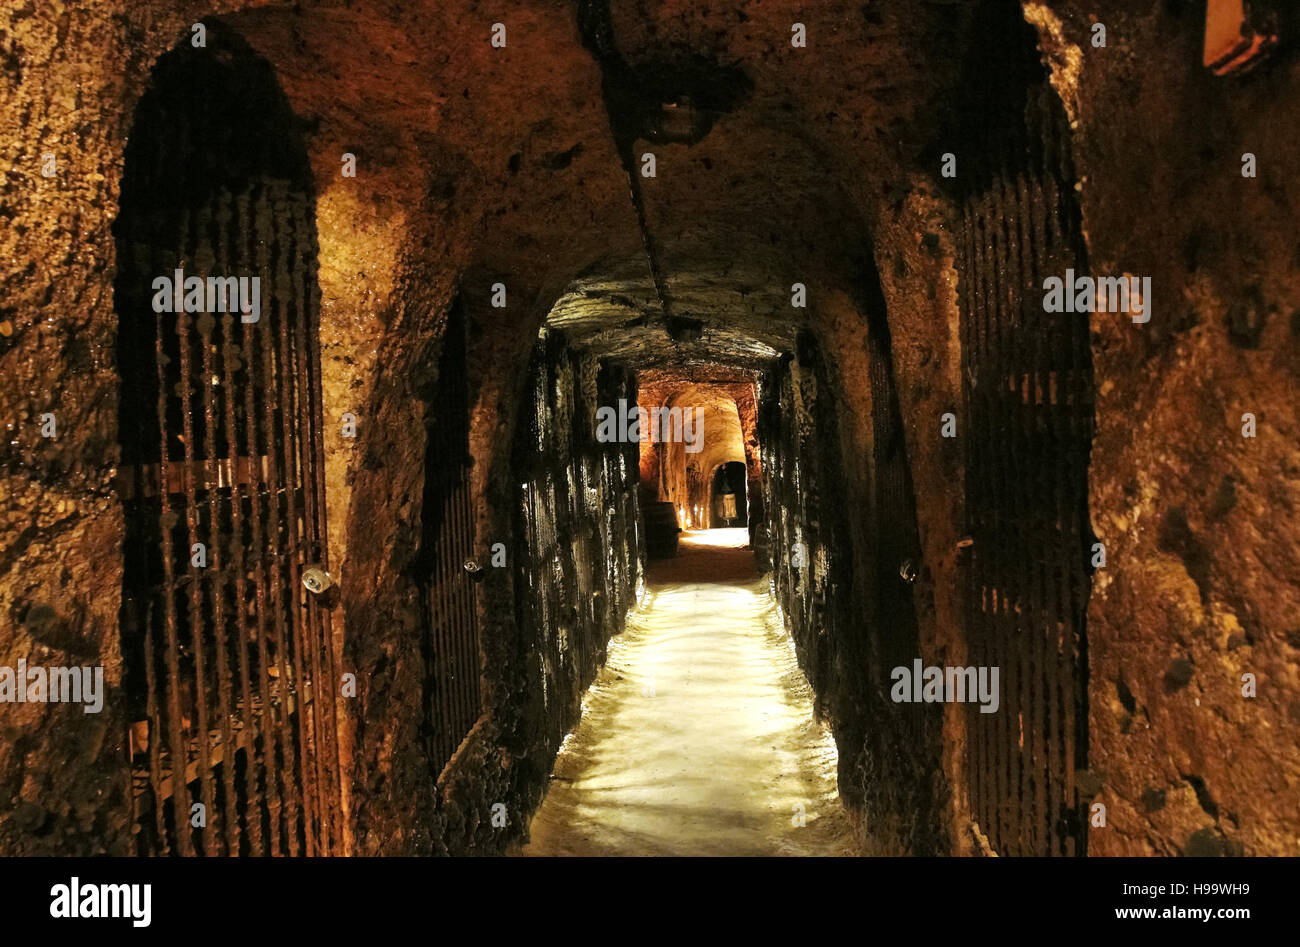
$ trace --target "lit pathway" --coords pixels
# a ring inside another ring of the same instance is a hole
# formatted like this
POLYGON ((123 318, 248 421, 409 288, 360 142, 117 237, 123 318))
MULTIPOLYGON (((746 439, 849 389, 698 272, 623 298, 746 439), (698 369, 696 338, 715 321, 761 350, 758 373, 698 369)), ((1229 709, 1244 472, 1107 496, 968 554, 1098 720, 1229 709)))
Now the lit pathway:
POLYGON ((819 855, 851 853, 848 828, 835 787, 836 750, 829 733, 813 719, 811 695, 764 580, 757 579, 744 529, 683 533, 678 558, 650 564, 650 594, 644 607, 630 615, 626 631, 611 642, 608 662, 588 694, 582 719, 560 752, 546 796, 531 825, 531 842, 520 855, 819 855), (807 825, 797 827, 796 805, 802 805, 807 825))

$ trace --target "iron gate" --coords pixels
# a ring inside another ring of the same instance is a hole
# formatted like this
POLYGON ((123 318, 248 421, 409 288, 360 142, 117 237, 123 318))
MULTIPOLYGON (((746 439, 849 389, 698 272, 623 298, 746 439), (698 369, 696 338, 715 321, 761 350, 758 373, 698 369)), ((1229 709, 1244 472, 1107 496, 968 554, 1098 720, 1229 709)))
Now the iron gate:
POLYGON ((475 508, 472 502, 472 463, 469 445, 469 402, 466 369, 466 326, 463 306, 458 299, 451 308, 445 330, 426 459, 421 574, 421 599, 424 629, 426 738, 434 771, 441 774, 481 715, 480 679, 481 660, 474 578, 480 566, 475 557, 475 508))
POLYGON ((285 136, 293 116, 267 67, 235 37, 214 29, 207 50, 184 45, 161 59, 139 108, 127 153, 117 237, 118 368, 121 374, 119 487, 126 527, 121 618, 134 829, 140 854, 328 854, 342 842, 334 643, 327 610, 303 587, 305 569, 328 570, 323 481, 314 197, 304 151, 285 136), (179 271, 199 278, 241 275, 260 279, 260 312, 255 322, 214 308, 206 295, 199 311, 179 311, 155 291, 154 281, 179 271))
POLYGON ((1044 312, 1042 286, 1046 276, 1087 271, 1073 189, 1068 126, 1059 101, 1044 77, 1035 52, 1021 74, 1010 64, 996 73, 1001 86, 986 103, 978 160, 965 159, 974 183, 964 194, 958 255, 968 536, 973 540, 964 569, 969 664, 1001 668, 1001 707, 989 715, 970 704, 968 753, 969 795, 974 815, 994 851, 1004 855, 1083 855, 1087 840, 1074 775, 1087 764, 1086 610, 1090 586, 1088 556, 1092 538, 1087 511, 1087 466, 1094 419, 1088 317, 1044 312))

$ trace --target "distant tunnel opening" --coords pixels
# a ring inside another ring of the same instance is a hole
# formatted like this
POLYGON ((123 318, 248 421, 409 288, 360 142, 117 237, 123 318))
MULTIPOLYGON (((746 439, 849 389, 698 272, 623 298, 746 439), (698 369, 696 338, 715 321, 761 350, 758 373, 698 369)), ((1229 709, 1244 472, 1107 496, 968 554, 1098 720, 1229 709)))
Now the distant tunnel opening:
POLYGON ((717 468, 713 476, 710 496, 715 525, 730 527, 748 527, 748 516, 746 466, 742 461, 731 461, 717 468))

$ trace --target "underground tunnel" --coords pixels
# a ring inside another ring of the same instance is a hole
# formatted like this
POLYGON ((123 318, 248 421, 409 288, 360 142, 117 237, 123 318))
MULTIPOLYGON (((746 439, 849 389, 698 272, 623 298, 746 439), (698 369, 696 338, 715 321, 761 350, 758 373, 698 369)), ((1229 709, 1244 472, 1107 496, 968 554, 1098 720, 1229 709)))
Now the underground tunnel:
POLYGON ((879 0, 791 7, 762 0, 407 3, 111 2, 2 10, 0 391, 5 423, 0 566, 0 854, 8 856, 1294 856, 1300 853, 1300 361, 1300 157, 1300 18, 1282 2, 1085 3, 1080 0, 879 0))

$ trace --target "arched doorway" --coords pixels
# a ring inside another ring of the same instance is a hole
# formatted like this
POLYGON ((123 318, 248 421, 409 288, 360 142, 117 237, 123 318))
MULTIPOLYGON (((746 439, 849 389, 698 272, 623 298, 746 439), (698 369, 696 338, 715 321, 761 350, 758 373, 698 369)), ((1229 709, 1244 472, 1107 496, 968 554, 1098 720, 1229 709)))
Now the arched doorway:
POLYGON ((476 559, 475 520, 471 478, 473 462, 470 452, 470 398, 467 374, 467 320, 463 301, 458 297, 450 308, 444 332, 435 391, 428 405, 429 433, 427 441, 420 555, 416 567, 423 626, 422 648, 426 664, 424 687, 425 734, 431 766, 436 775, 442 773, 482 714, 480 678, 482 661, 475 586, 484 565, 476 559))
POLYGON ((342 835, 334 696, 338 683, 328 612, 316 595, 329 596, 322 458, 315 204, 311 173, 292 112, 270 68, 233 32, 209 21, 204 48, 186 41, 160 58, 134 116, 116 221, 120 466, 119 485, 126 526, 121 617, 137 847, 141 854, 317 854, 332 851, 342 835))
POLYGON ((718 527, 748 528, 747 484, 747 469, 744 462, 732 461, 717 467, 712 478, 710 498, 710 506, 713 513, 713 526, 718 527))

